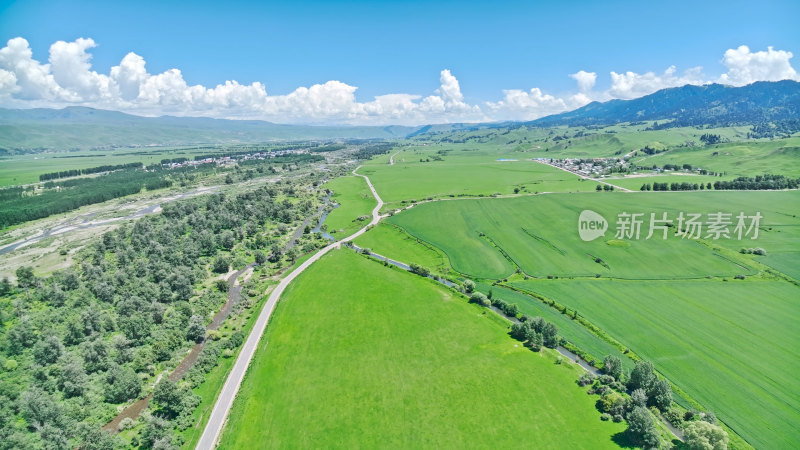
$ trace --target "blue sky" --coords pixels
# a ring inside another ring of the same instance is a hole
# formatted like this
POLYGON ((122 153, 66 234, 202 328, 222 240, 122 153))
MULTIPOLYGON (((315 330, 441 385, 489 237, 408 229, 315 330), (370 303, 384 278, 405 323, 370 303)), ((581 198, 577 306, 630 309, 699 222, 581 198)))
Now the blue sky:
MULTIPOLYGON (((730 69, 722 62, 725 51, 745 45, 753 52, 773 49, 795 53, 800 52, 800 32, 797 25, 800 1, 725 2, 683 1, 661 2, 622 1, 498 2, 335 1, 315 2, 92 2, 70 1, 54 2, 30 0, 0 3, 0 45, 17 36, 28 41, 34 59, 46 65, 50 46, 57 41, 72 42, 79 38, 93 38, 91 70, 105 75, 131 51, 144 58, 148 74, 158 74, 177 67, 188 85, 201 85, 211 88, 230 79, 244 85, 261 82, 269 95, 286 95, 297 89, 336 80, 356 88, 355 101, 368 102, 378 95, 397 93, 431 96, 444 84, 442 70, 448 68, 459 84, 463 104, 478 105, 485 114, 487 101, 497 103, 504 99, 504 90, 539 90, 562 99, 579 91, 570 75, 581 70, 597 74, 591 99, 604 100, 612 83, 610 72, 661 73, 674 64, 677 74, 702 65, 703 81, 713 81, 730 69)), ((21 103, 5 101, 10 107, 21 103)))

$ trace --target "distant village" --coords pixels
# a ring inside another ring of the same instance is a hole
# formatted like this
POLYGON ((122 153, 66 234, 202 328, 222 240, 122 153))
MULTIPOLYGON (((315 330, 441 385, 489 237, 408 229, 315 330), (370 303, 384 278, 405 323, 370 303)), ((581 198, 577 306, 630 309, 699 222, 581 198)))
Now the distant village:
POLYGON ((264 160, 287 155, 306 154, 310 152, 306 149, 293 149, 289 150, 285 150, 263 151, 251 153, 224 155, 202 155, 193 160, 186 158, 178 158, 161 161, 162 166, 170 169, 186 167, 197 167, 201 165, 208 164, 227 165, 237 161, 258 160, 264 160))
POLYGON ((637 171, 650 171, 654 173, 660 173, 674 171, 679 171, 703 175, 710 174, 706 169, 695 168, 687 164, 680 166, 673 164, 667 164, 662 167, 653 166, 651 167, 644 167, 631 164, 625 159, 621 158, 569 158, 565 159, 535 158, 535 160, 571 172, 580 176, 596 178, 608 177, 615 173, 624 174, 631 174, 637 171))
POLYGON ((563 169, 581 176, 592 177, 600 177, 605 176, 613 172, 629 172, 629 167, 628 162, 621 158, 586 158, 582 159, 572 158, 563 159, 537 158, 535 160, 563 169))

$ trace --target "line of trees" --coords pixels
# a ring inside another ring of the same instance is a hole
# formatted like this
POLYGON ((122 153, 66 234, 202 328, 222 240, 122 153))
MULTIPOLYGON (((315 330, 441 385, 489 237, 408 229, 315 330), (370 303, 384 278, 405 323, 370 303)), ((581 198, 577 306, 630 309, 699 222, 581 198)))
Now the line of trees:
POLYGON ((720 181, 714 182, 714 189, 723 190, 762 190, 785 189, 797 189, 800 185, 800 178, 789 178, 783 175, 764 174, 753 177, 738 177, 730 181, 720 181))
POLYGON ((716 190, 754 190, 797 189, 800 185, 800 178, 790 178, 783 175, 776 175, 766 174, 753 177, 739 177, 730 181, 721 181, 702 183, 690 183, 686 182, 676 183, 662 183, 656 182, 643 184, 639 190, 643 191, 680 191, 703 190, 711 190, 712 188, 716 190))
POLYGON ((57 179, 97 173, 131 169, 139 169, 143 167, 143 163, 139 162, 115 165, 106 165, 82 169, 74 169, 49 173, 39 175, 39 181, 47 181, 57 179))
POLYGON ((160 164, 165 165, 173 163, 178 164, 188 161, 188 158, 184 157, 180 157, 176 158, 169 158, 161 159, 160 164))
POLYGON ((327 145, 323 145, 316 147, 312 147, 309 151, 317 153, 330 152, 345 149, 347 145, 341 144, 329 144, 327 145))
POLYGON ((94 178, 83 178, 67 180, 56 186, 55 182, 49 180, 44 186, 45 190, 41 194, 26 196, 21 195, 16 198, 5 200, 0 211, 0 228, 46 217, 52 215, 74 210, 80 207, 134 194, 140 192, 145 185, 148 189, 157 189, 170 186, 171 182, 168 178, 168 172, 163 171, 149 172, 135 170, 116 172, 94 178))
POLYGON ((675 191, 708 190, 712 188, 712 183, 690 183, 686 182, 678 183, 661 183, 655 182, 651 184, 647 183, 643 184, 640 189, 642 191, 675 191))

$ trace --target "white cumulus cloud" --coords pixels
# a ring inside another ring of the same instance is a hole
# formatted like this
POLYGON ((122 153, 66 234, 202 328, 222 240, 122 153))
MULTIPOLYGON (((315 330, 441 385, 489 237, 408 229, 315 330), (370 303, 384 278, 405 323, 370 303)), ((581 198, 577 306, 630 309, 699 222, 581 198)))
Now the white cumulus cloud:
POLYGON ((671 66, 662 73, 648 72, 641 74, 630 71, 623 73, 610 72, 612 83, 610 88, 607 93, 611 98, 630 99, 650 94, 656 91, 667 88, 681 86, 688 84, 700 85, 706 83, 702 75, 702 67, 697 67, 686 70, 683 75, 677 75, 677 70, 675 66, 671 66))
POLYGON ((110 71, 110 77, 117 85, 119 89, 121 99, 127 101, 136 99, 139 95, 141 86, 148 77, 145 66, 145 60, 140 56, 130 51, 122 60, 119 66, 112 67, 110 71))
POLYGON ((503 90, 503 99, 497 102, 487 102, 487 106, 496 118, 503 120, 533 120, 547 115, 554 114, 581 107, 600 97, 591 90, 596 83, 597 73, 582 70, 568 76, 576 80, 579 92, 561 97, 545 93, 539 88, 535 87, 527 91, 516 89, 503 90))
POLYGON ((28 41, 18 36, 8 41, 6 47, 0 49, 0 68, 14 75, 15 82, 13 86, 5 85, 4 94, 10 93, 16 98, 24 100, 34 100, 38 99, 51 100, 67 99, 68 95, 57 83, 51 71, 49 64, 42 64, 34 59, 28 41))
MULTIPOLYGON (((528 120, 580 107, 592 101, 616 98, 631 99, 668 87, 709 83, 698 66, 679 74, 673 65, 662 73, 610 72, 611 86, 604 90, 597 90, 598 73, 582 70, 569 75, 576 83, 575 89, 559 95, 548 93, 540 87, 503 90, 501 99, 476 105, 467 102, 455 75, 446 68, 439 73, 440 86, 432 94, 425 96, 407 93, 391 93, 374 97, 371 101, 359 101, 356 97, 357 87, 337 80, 299 87, 285 95, 270 95, 264 83, 241 84, 232 79, 211 87, 188 84, 178 67, 154 74, 148 73, 145 58, 131 51, 106 74, 92 70, 92 49, 98 45, 90 38, 79 38, 72 42, 58 41, 51 45, 46 64, 35 59, 27 39, 18 37, 9 40, 0 51, 0 107, 61 107, 71 105, 82 105, 146 115, 175 115, 259 119, 285 123, 366 124, 412 124, 506 120, 528 120)), ((728 71, 715 81, 735 85, 742 85, 761 80, 800 79, 790 62, 793 53, 769 47, 766 51, 752 52, 746 45, 725 52, 722 62, 728 71)))
POLYGON ((67 91, 70 98, 76 98, 82 101, 94 101, 102 99, 110 99, 115 95, 109 90, 116 87, 111 85, 109 77, 98 73, 91 70, 91 54, 86 51, 96 46, 95 42, 91 39, 80 38, 73 42, 58 41, 50 46, 50 69, 55 81, 59 86, 67 91))
POLYGON ((800 81, 800 78, 790 62, 793 55, 790 51, 774 50, 771 46, 765 51, 751 52, 749 47, 743 44, 736 49, 726 50, 722 63, 727 67, 728 71, 719 78, 719 83, 739 86, 748 84, 758 81, 775 81, 787 79, 800 81))
POLYGON ((578 87, 581 92, 586 92, 591 90, 594 86, 596 82, 597 76, 596 72, 588 72, 581 70, 576 73, 568 75, 577 81, 578 87))
POLYGON ((533 88, 527 91, 517 89, 505 90, 503 99, 497 102, 487 102, 487 106, 493 111, 495 115, 501 119, 510 120, 516 118, 524 120, 530 120, 547 115, 561 112, 568 109, 566 101, 562 98, 543 93, 541 89, 537 88, 533 88))

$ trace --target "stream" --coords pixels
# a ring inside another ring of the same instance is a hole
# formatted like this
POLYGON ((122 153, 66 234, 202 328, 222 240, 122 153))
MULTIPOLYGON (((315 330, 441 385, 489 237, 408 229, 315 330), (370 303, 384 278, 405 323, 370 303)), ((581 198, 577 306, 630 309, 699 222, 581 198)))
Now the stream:
MULTIPOLYGON (((312 230, 312 232, 317 233, 321 233, 321 236, 328 240, 333 242, 337 239, 326 231, 321 231, 321 228, 325 221, 328 215, 334 210, 339 207, 339 203, 333 203, 333 207, 330 211, 326 211, 322 214, 318 223, 312 230)), ((327 206, 330 202, 331 194, 328 194, 324 200, 324 205, 327 206)))

